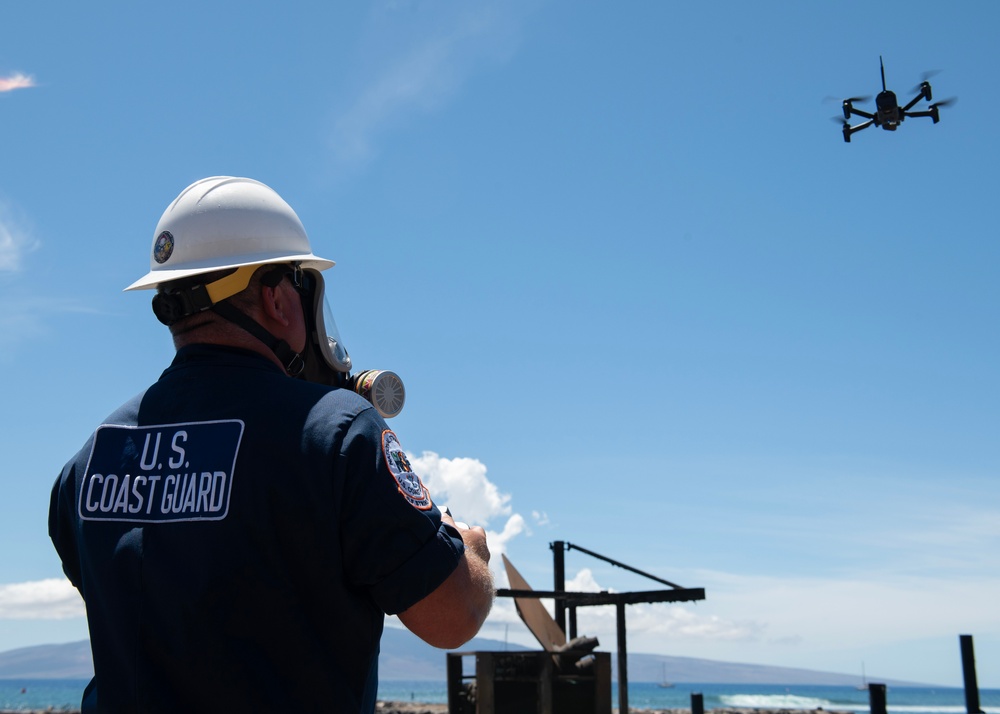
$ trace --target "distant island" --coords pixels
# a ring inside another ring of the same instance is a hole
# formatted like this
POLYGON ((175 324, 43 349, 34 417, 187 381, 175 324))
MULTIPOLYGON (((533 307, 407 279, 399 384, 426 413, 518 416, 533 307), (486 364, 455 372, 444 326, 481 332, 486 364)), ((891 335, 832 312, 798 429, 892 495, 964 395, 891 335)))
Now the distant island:
MULTIPOLYGON (((629 680, 636 682, 661 682, 665 672, 671 681, 677 683, 761 684, 851 686, 860 684, 860 676, 803 669, 725 662, 677 656, 636 653, 628 653, 629 680)), ((33 646, 0 652, 0 679, 87 679, 94 675, 89 640, 79 642, 33 646)), ((387 627, 383 636, 379 666, 380 678, 385 681, 419 680, 443 682, 447 680, 445 653, 428 645, 406 630, 387 627)), ((484 638, 475 638, 457 651, 463 652, 484 651, 522 651, 529 648, 484 638)), ((934 686, 921 683, 886 679, 869 674, 868 679, 896 687, 917 686, 934 686)), ((617 667, 612 659, 612 677, 616 679, 617 667)))

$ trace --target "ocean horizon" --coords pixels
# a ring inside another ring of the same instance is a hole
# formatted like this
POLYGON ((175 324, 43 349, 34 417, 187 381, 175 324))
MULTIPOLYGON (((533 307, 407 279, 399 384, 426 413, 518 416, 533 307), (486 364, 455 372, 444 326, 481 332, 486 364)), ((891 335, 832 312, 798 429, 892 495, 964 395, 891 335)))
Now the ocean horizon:
MULTIPOLYGON (((653 709, 690 709, 692 694, 701 693, 705 710, 728 708, 807 710, 819 709, 862 713, 870 711, 868 692, 855 687, 843 686, 760 684, 677 683, 668 688, 654 682, 629 682, 629 708, 637 711, 653 709)), ((69 711, 78 710, 86 679, 11 679, 0 679, 0 710, 38 710, 69 711)), ((960 688, 895 686, 887 690, 887 711, 891 714, 966 714, 964 690, 960 688)), ((447 703, 447 685, 445 681, 405 680, 381 680, 379 686, 378 699, 388 701, 447 703)), ((980 689, 981 709, 987 714, 1000 714, 1000 689, 980 689)), ((618 704, 617 683, 612 684, 612 707, 618 704)))

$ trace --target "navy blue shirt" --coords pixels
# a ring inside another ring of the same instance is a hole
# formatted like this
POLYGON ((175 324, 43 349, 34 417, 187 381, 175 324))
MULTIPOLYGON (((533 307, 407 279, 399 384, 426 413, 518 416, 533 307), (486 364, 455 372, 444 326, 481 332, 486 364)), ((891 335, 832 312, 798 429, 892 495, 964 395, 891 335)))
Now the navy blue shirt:
POLYGON ((458 532, 441 524, 440 515, 388 426, 369 403, 351 391, 291 379, 265 357, 241 350, 199 345, 183 348, 158 382, 110 416, 66 466, 53 489, 48 528, 66 573, 85 599, 94 658, 97 707, 107 712, 288 711, 372 712, 376 703, 378 651, 385 613, 400 613, 430 593, 454 571, 464 551, 458 532))

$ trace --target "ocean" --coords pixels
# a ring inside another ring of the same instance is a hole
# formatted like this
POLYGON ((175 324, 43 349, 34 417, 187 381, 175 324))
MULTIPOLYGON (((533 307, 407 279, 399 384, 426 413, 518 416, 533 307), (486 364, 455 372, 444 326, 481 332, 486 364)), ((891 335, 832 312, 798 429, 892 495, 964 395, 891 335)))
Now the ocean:
MULTIPOLYGON (((723 707, 740 707, 770 709, 822 709, 865 713, 869 711, 868 692, 851 687, 726 684, 676 684, 671 688, 663 688, 654 683, 629 682, 629 708, 638 711, 645 709, 690 708, 692 693, 702 693, 705 710, 723 707)), ((82 692, 87 680, 65 679, 0 680, 0 710, 50 709, 54 711, 78 709, 82 692)), ((960 688, 890 687, 887 692, 887 709, 890 714, 965 714, 964 691, 960 688)), ((446 683, 442 682, 414 681, 382 681, 379 686, 379 699, 385 700, 442 703, 447 701, 446 683)), ((980 689, 981 708, 988 714, 1000 714, 1000 689, 980 689)), ((617 708, 618 700, 617 685, 613 685, 612 706, 617 708)))
MULTIPOLYGON (((784 686, 776 685, 679 683, 670 688, 664 688, 655 683, 629 682, 629 708, 638 711, 644 709, 691 708, 691 693, 702 693, 705 711, 722 707, 737 707, 771 709, 822 709, 863 713, 870 712, 868 692, 847 686, 784 686)), ((886 697, 888 714, 965 714, 964 690, 960 688, 889 687, 886 697)), ((379 700, 447 703, 446 683, 419 681, 382 681, 379 687, 379 700)), ((1000 714, 1000 689, 980 689, 980 707, 988 714, 1000 714)), ((612 707, 618 707, 618 685, 612 684, 612 707)))

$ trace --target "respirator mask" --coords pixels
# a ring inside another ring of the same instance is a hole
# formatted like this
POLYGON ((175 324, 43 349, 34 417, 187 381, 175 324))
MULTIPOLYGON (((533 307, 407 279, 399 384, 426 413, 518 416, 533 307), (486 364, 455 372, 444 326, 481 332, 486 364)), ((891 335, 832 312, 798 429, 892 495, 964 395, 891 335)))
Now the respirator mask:
POLYGON ((351 375, 352 362, 341 338, 325 293, 324 277, 317 269, 296 267, 293 281, 301 294, 305 321, 308 331, 306 345, 302 353, 304 367, 298 377, 312 382, 351 389, 372 403, 381 416, 389 419, 401 412, 405 399, 405 392, 401 379, 393 372, 385 370, 367 370, 351 375))

